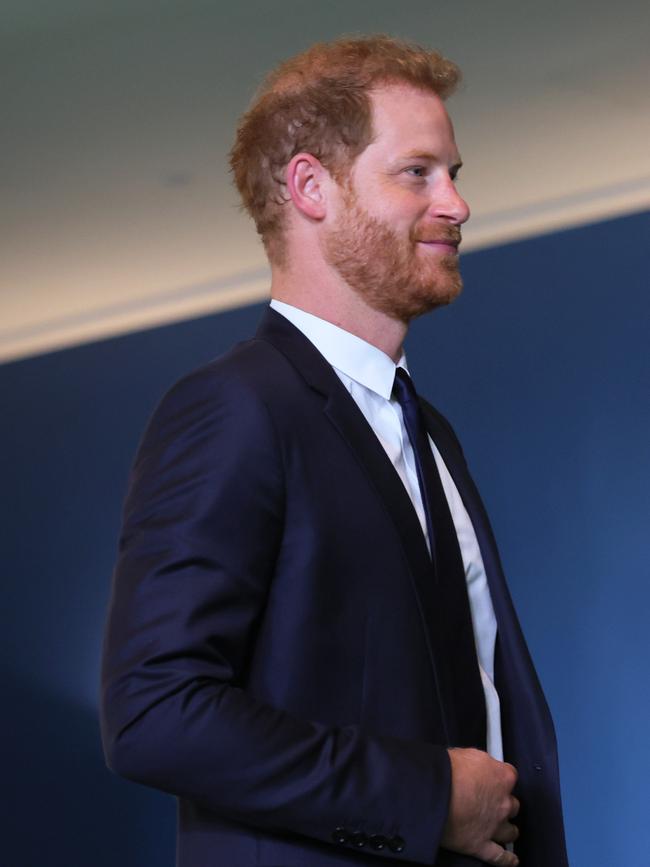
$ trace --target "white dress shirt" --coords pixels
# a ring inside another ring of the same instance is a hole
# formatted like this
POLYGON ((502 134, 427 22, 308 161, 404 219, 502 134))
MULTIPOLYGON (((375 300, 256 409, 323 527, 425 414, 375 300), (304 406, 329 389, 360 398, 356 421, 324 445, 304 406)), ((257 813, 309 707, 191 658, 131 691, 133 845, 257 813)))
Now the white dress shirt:
MULTIPOLYGON (((270 306, 286 318, 303 333, 331 365, 377 436, 406 488, 415 509, 428 545, 428 533, 413 451, 403 422, 401 407, 392 396, 396 365, 384 352, 351 333, 300 309, 274 299, 270 306)), ((496 635, 496 622, 481 554, 473 527, 458 491, 434 443, 429 439, 456 531, 464 567, 481 678, 486 701, 487 721, 487 750, 495 759, 502 760, 503 754, 499 698, 494 683, 494 659, 496 635)), ((397 365, 407 369, 403 355, 397 365)))

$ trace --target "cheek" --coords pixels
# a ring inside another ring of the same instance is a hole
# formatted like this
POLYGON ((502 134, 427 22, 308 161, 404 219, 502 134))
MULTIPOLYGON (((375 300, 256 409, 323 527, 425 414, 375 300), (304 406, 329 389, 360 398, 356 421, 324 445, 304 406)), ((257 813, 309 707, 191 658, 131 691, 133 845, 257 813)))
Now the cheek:
POLYGON ((427 210, 427 205, 422 196, 415 191, 392 185, 375 191, 364 204, 366 210, 373 216, 397 229, 401 227, 409 226, 423 217, 427 210))
POLYGON ((407 209, 400 209, 402 210, 393 209, 380 218, 385 226, 387 226, 397 238, 413 240, 414 235, 417 233, 417 229, 423 216, 419 210, 407 209))

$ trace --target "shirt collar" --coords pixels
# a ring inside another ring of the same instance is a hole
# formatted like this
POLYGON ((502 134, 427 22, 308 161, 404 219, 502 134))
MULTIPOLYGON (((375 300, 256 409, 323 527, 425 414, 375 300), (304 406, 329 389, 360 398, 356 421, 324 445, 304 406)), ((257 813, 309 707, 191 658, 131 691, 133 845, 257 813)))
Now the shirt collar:
POLYGON ((405 356, 402 355, 397 365, 382 350, 351 333, 329 322, 289 304, 273 299, 270 306, 286 318, 306 336, 333 367, 355 381, 386 399, 390 399, 397 366, 407 369, 405 356))

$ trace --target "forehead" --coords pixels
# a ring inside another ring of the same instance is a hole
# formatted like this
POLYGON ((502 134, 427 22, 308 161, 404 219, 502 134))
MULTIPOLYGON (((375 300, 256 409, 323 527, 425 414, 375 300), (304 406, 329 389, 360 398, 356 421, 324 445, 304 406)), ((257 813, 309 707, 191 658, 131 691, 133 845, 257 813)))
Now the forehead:
POLYGON ((370 93, 374 139, 366 150, 390 156, 402 151, 434 152, 444 159, 458 160, 458 155, 452 125, 443 102, 435 93, 406 85, 385 85, 370 93))

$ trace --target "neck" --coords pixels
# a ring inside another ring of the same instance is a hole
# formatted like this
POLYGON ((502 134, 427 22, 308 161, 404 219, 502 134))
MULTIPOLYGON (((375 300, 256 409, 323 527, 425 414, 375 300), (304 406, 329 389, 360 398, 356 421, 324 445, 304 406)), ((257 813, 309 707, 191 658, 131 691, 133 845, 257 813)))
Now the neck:
POLYGON ((359 337, 382 351, 397 363, 402 354, 402 347, 408 328, 407 324, 369 306, 360 296, 341 281, 334 281, 311 279, 306 274, 299 282, 288 272, 272 267, 272 277, 271 294, 272 298, 287 303, 327 321, 359 337))

